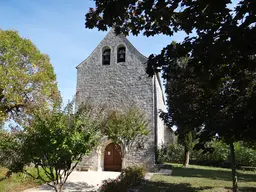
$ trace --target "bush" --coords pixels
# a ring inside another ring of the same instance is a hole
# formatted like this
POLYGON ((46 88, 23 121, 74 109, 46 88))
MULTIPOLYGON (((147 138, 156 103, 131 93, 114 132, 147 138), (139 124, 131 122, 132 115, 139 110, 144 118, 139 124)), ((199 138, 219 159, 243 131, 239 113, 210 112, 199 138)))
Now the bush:
POLYGON ((239 143, 235 143, 235 149, 237 165, 248 166, 256 166, 256 150, 248 147, 244 144, 241 142, 237 142, 239 143))
POLYGON ((122 170, 120 176, 116 179, 112 179, 104 180, 102 185, 100 188, 100 192, 125 192, 134 187, 140 184, 143 180, 145 176, 145 170, 143 167, 135 166, 131 166, 122 170))
POLYGON ((182 145, 178 144, 168 144, 170 145, 161 147, 162 148, 158 150, 158 163, 170 162, 175 163, 182 163, 184 160, 184 147, 182 145))
POLYGON ((119 179, 124 182, 125 185, 129 187, 129 188, 137 185, 141 183, 145 176, 145 169, 143 167, 135 166, 131 166, 122 170, 121 174, 119 179))
MULTIPOLYGON (((209 153, 202 153, 202 151, 195 157, 191 163, 202 165, 207 165, 221 167, 225 167, 230 168, 231 164, 230 163, 230 150, 228 145, 227 145, 221 141, 213 141, 209 143, 209 147, 212 147, 213 149, 212 153, 208 152, 209 153)), ((253 149, 248 147, 242 142, 238 142, 234 143, 235 148, 236 162, 238 169, 241 165, 248 166, 256 166, 256 150, 253 149)), ((194 150, 193 153, 191 154, 194 154, 194 150)))
MULTIPOLYGON (((6 174, 8 170, 9 169, 0 167, 0 191, 2 192, 6 191, 5 192, 9 191, 9 192, 13 191, 17 191, 24 190, 33 186, 44 184, 40 179, 35 180, 31 177, 26 174, 22 173, 15 173, 10 176, 10 177, 3 180, 1 180, 6 174)), ((35 176, 37 175, 37 169, 33 168, 35 167, 30 167, 26 170, 30 173, 35 176)), ((42 169, 39 169, 40 175, 45 179, 47 179, 47 177, 42 169)))
POLYGON ((108 179, 103 181, 99 191, 102 192, 111 192, 126 191, 124 188, 126 186, 122 185, 122 183, 117 179, 108 179))
POLYGON ((166 148, 163 144, 160 149, 158 147, 157 151, 157 155, 156 153, 157 159, 157 163, 159 164, 163 164, 164 162, 168 162, 168 161, 167 146, 166 148))
MULTIPOLYGON (((221 141, 217 141, 208 142, 206 147, 211 148, 211 151, 205 152, 201 150, 197 151, 193 150, 190 157, 190 164, 204 165, 208 166, 223 167, 230 168, 230 150, 228 145, 221 141)), ((182 163, 184 159, 184 147, 179 144, 171 144, 166 147, 162 147, 158 152, 158 162, 161 163, 165 162, 178 163, 182 163)), ((236 161, 238 168, 243 165, 244 166, 256 166, 256 150, 248 147, 245 143, 241 142, 237 142, 234 144, 235 148, 236 161)))
POLYGON ((193 164, 209 166, 222 167, 230 168, 229 156, 229 146, 224 143, 221 141, 213 141, 206 144, 207 145, 206 147, 210 149, 212 149, 211 150, 207 152, 203 152, 203 150, 195 151, 194 149, 191 154, 191 159, 190 163, 193 164))
POLYGON ((0 128, 0 166, 10 168, 12 168, 11 163, 14 161, 20 161, 20 155, 19 150, 20 152, 20 146, 18 142, 17 143, 19 133, 17 130, 16 132, 12 131, 9 132, 0 128))

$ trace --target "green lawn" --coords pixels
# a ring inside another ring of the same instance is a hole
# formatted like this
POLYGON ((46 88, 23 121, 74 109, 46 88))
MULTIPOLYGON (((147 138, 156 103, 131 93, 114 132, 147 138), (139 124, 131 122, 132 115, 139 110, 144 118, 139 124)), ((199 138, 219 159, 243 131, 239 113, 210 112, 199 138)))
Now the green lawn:
MULTIPOLYGON (((182 165, 178 164, 172 164, 172 176, 156 175, 153 176, 150 181, 147 182, 141 186, 139 191, 144 192, 205 192, 231 192, 232 183, 231 178, 231 172, 229 169, 217 168, 213 167, 199 166, 191 165, 187 168, 182 167, 182 165)), ((238 171, 238 179, 239 191, 248 192, 256 192, 256 173, 251 171, 238 171)))
MULTIPOLYGON (((42 182, 37 180, 36 181, 34 180, 30 177, 24 174, 14 174, 9 178, 2 181, 1 180, 1 179, 5 174, 7 170, 8 169, 2 168, 0 166, 0 192, 16 192, 20 191, 37 186, 42 184, 42 182)), ((34 173, 35 175, 35 169, 30 169, 30 173, 34 173)))

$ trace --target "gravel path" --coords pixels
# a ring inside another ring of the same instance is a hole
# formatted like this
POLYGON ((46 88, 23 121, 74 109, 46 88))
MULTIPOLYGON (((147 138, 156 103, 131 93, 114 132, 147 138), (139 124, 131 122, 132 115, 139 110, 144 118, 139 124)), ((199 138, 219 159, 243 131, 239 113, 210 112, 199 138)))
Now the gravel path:
MULTIPOLYGON (((120 172, 96 172, 92 171, 84 172, 79 172, 75 171, 69 176, 68 180, 64 186, 64 192, 83 192, 85 191, 90 192, 94 192, 98 189, 101 184, 103 180, 111 178, 111 179, 115 179, 119 176, 120 172)), ((23 192, 54 192, 53 188, 52 188, 47 185, 46 185, 39 186, 41 187, 26 190, 23 192)))

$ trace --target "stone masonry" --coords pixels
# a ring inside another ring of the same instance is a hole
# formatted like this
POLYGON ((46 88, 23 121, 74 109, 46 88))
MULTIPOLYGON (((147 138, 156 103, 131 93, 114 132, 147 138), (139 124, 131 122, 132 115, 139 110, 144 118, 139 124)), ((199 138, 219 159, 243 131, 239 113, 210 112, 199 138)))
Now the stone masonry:
MULTIPOLYGON (((158 111, 164 107, 164 103, 162 89, 158 74, 151 78, 145 73, 147 58, 137 51, 135 47, 122 35, 116 36, 112 29, 89 56, 82 63, 77 66, 77 92, 76 105, 78 106, 81 102, 92 101, 97 105, 106 104, 114 108, 121 109, 126 106, 135 105, 144 111, 149 121, 150 134, 147 139, 143 149, 139 150, 133 150, 126 158, 126 165, 137 164, 145 165, 151 169, 155 163, 155 154, 156 146, 159 146, 164 143, 164 127, 163 123, 159 117, 158 111), (126 61, 117 63, 117 50, 120 45, 126 48, 126 61), (102 56, 103 52, 106 47, 111 49, 110 61, 110 65, 102 65, 102 56)), ((92 170, 104 170, 104 151, 106 146, 112 142, 103 137, 102 144, 95 152, 91 153, 89 157, 85 157, 79 165, 81 167, 87 167, 92 170)))

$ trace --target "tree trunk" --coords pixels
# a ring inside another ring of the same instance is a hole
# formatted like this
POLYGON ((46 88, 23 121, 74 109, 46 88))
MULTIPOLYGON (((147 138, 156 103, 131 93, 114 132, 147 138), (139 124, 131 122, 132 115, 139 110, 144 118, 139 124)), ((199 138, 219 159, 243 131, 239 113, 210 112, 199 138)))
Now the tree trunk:
POLYGON ((123 157, 121 158, 122 162, 122 166, 121 169, 124 169, 126 165, 125 160, 125 158, 123 157))
POLYGON ((54 186, 55 192, 61 192, 62 190, 62 186, 59 184, 57 184, 54 186))
POLYGON ((237 179, 236 164, 235 153, 233 141, 230 145, 231 159, 232 176, 233 186, 233 192, 237 192, 237 187, 238 189, 237 183, 237 179))
POLYGON ((190 153, 189 151, 185 149, 185 154, 184 167, 187 167, 189 165, 190 153))
POLYGON ((63 186, 63 184, 60 184, 59 191, 60 192, 62 192, 63 186))
POLYGON ((121 169, 127 168, 126 167, 126 161, 125 157, 128 155, 125 155, 129 153, 129 152, 127 148, 125 147, 122 152, 121 155, 122 164, 121 167, 122 165, 121 169))

